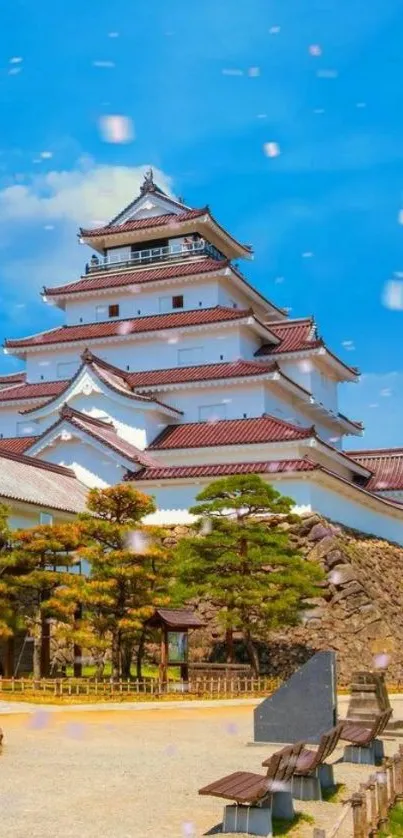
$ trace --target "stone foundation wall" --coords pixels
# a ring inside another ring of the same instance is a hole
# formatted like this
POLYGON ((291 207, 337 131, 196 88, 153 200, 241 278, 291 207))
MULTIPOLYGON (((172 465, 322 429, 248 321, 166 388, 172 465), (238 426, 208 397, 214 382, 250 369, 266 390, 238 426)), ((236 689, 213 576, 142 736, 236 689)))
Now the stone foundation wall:
MULTIPOLYGON (((299 625, 271 633, 268 641, 260 644, 260 656, 264 673, 276 675, 288 675, 316 651, 330 649, 337 653, 339 683, 349 685, 353 671, 383 664, 383 658, 378 657, 382 649, 390 649, 387 676, 388 681, 395 683, 403 679, 403 549, 383 540, 332 524, 315 514, 309 513, 296 521, 292 519, 273 520, 267 526, 277 524, 289 533, 290 539, 307 561, 319 562, 326 574, 322 597, 311 601, 299 625)), ((217 618, 217 609, 210 603, 198 601, 191 603, 206 623, 206 628, 192 635, 191 644, 193 660, 205 660, 211 653, 214 659, 219 657, 223 636, 217 618)), ((183 526, 172 527, 167 542, 171 545, 190 531, 183 526)), ((245 651, 239 648, 240 656, 246 663, 245 651)))

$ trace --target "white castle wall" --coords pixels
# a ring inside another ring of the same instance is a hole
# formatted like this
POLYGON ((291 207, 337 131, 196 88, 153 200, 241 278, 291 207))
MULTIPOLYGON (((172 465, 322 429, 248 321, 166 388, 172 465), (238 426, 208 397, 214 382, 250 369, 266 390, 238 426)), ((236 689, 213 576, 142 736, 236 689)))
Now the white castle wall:
POLYGON ((58 439, 54 447, 48 447, 35 456, 45 461, 63 465, 73 469, 77 477, 82 483, 90 488, 102 488, 122 481, 127 469, 116 461, 112 453, 108 454, 108 449, 101 451, 90 445, 75 439, 68 441, 58 439))
POLYGON ((66 302, 66 325, 73 325, 109 319, 107 308, 109 304, 120 304, 119 319, 134 318, 173 311, 172 304, 172 296, 183 295, 183 310, 205 309, 219 305, 227 307, 248 308, 250 304, 245 296, 235 289, 229 290, 225 285, 221 285, 217 279, 198 283, 183 282, 165 283, 156 290, 147 290, 147 287, 135 283, 135 275, 133 275, 133 283, 130 288, 111 290, 106 294, 100 294, 96 297, 90 298, 79 298, 66 302), (106 306, 106 311, 103 316, 99 310, 99 306, 106 306))
MULTIPOLYGON (((295 511, 299 513, 310 510, 318 512, 333 521, 355 528, 360 531, 403 544, 403 521, 399 520, 386 511, 382 513, 373 510, 339 492, 320 485, 315 485, 313 480, 284 479, 273 481, 274 487, 294 500, 295 504, 295 511)), ((195 502, 196 496, 207 482, 203 480, 203 484, 185 484, 169 486, 151 487, 138 483, 139 488, 155 497, 159 511, 146 519, 150 523, 188 523, 195 519, 187 511, 195 502)))
MULTIPOLYGON (((148 338, 128 339, 121 343, 91 342, 90 349, 98 356, 124 370, 136 371, 176 367, 181 365, 180 360, 184 360, 184 365, 204 364, 238 360, 241 356, 240 328, 231 328, 196 331, 183 337, 172 329, 149 334, 148 338), (187 357, 180 350, 193 350, 187 357)), ((80 357, 83 350, 83 342, 69 349, 54 349, 45 352, 41 351, 27 354, 27 376, 30 383, 42 380, 55 380, 72 376, 81 362, 80 357), (64 368, 60 376, 58 368, 59 364, 71 364, 71 370, 67 376, 64 368)))

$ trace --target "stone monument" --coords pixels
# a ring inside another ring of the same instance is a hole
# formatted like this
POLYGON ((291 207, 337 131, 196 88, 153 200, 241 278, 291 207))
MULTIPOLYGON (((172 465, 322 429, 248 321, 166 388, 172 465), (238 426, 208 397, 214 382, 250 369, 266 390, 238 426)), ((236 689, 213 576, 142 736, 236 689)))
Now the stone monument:
POLYGON ((254 710, 254 743, 294 743, 302 740, 307 743, 317 744, 322 734, 337 724, 336 659, 335 652, 323 651, 317 653, 291 676, 284 684, 269 697, 263 700, 254 710))

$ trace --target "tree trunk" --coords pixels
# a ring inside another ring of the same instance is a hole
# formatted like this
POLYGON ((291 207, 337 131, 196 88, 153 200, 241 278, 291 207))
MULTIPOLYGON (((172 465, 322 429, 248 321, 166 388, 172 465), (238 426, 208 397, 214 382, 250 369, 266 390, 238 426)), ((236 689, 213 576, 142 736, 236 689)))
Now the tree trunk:
POLYGON ((234 648, 233 631, 232 627, 227 627, 225 634, 226 656, 226 663, 230 664, 234 663, 234 648))
POLYGON ((259 660, 257 651, 255 646, 249 629, 244 629, 244 640, 254 675, 257 677, 259 676, 259 660))
POLYGON ((112 670, 112 678, 117 679, 121 676, 121 639, 119 631, 114 631, 112 638, 111 658, 112 670))
POLYGON ((142 679, 142 664, 144 652, 145 645, 146 631, 147 630, 143 629, 140 636, 137 654, 136 671, 137 679, 140 680, 142 679))
POLYGON ((121 662, 122 660, 121 671, 121 676, 126 679, 130 679, 131 675, 131 668, 133 652, 133 645, 132 641, 127 641, 123 643, 122 647, 121 662))
POLYGON ((42 645, 40 636, 34 636, 33 641, 33 673, 34 679, 40 679, 41 675, 41 655, 42 645))

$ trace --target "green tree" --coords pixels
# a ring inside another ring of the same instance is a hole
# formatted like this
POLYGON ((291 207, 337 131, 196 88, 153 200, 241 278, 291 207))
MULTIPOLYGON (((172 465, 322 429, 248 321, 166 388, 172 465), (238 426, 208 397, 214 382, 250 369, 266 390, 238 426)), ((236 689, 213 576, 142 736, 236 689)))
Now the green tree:
POLYGON ((0 504, 0 639, 5 639, 11 637, 16 629, 14 594, 8 574, 11 536, 8 524, 8 517, 9 509, 4 505, 0 504))
POLYGON ((320 568, 304 560, 290 544, 287 533, 263 520, 262 516, 290 514, 293 504, 292 499, 282 495, 257 475, 236 475, 214 481, 197 496, 198 503, 189 510, 200 517, 195 537, 182 539, 177 548, 177 562, 179 583, 188 591, 188 596, 204 596, 221 609, 220 617, 225 629, 228 663, 234 660, 233 635, 235 630, 242 633, 253 669, 257 674, 259 666, 255 640, 267 637, 269 630, 280 625, 288 625, 297 621, 306 598, 318 595, 318 583, 323 577, 320 568))
MULTIPOLYGON (((88 514, 81 515, 80 530, 82 545, 78 554, 90 564, 90 576, 81 583, 80 593, 83 605, 83 617, 77 630, 81 632, 81 641, 88 647, 103 649, 110 637, 113 677, 129 677, 134 643, 141 634, 145 622, 152 614, 156 606, 166 604, 169 600, 167 593, 168 584, 167 563, 169 555, 163 544, 159 528, 144 527, 141 522, 144 516, 155 511, 155 504, 152 498, 126 483, 103 489, 91 489, 88 498, 88 514)), ((65 597, 71 604, 71 591, 67 590, 65 597)))
POLYGON ((8 556, 4 576, 7 585, 12 594, 14 605, 14 613, 29 631, 33 639, 33 664, 34 678, 47 674, 48 657, 47 648, 49 633, 49 601, 59 586, 69 586, 71 574, 67 571, 77 562, 76 552, 79 545, 79 532, 74 523, 55 525, 41 525, 25 530, 20 530, 13 534, 11 552, 8 556))

